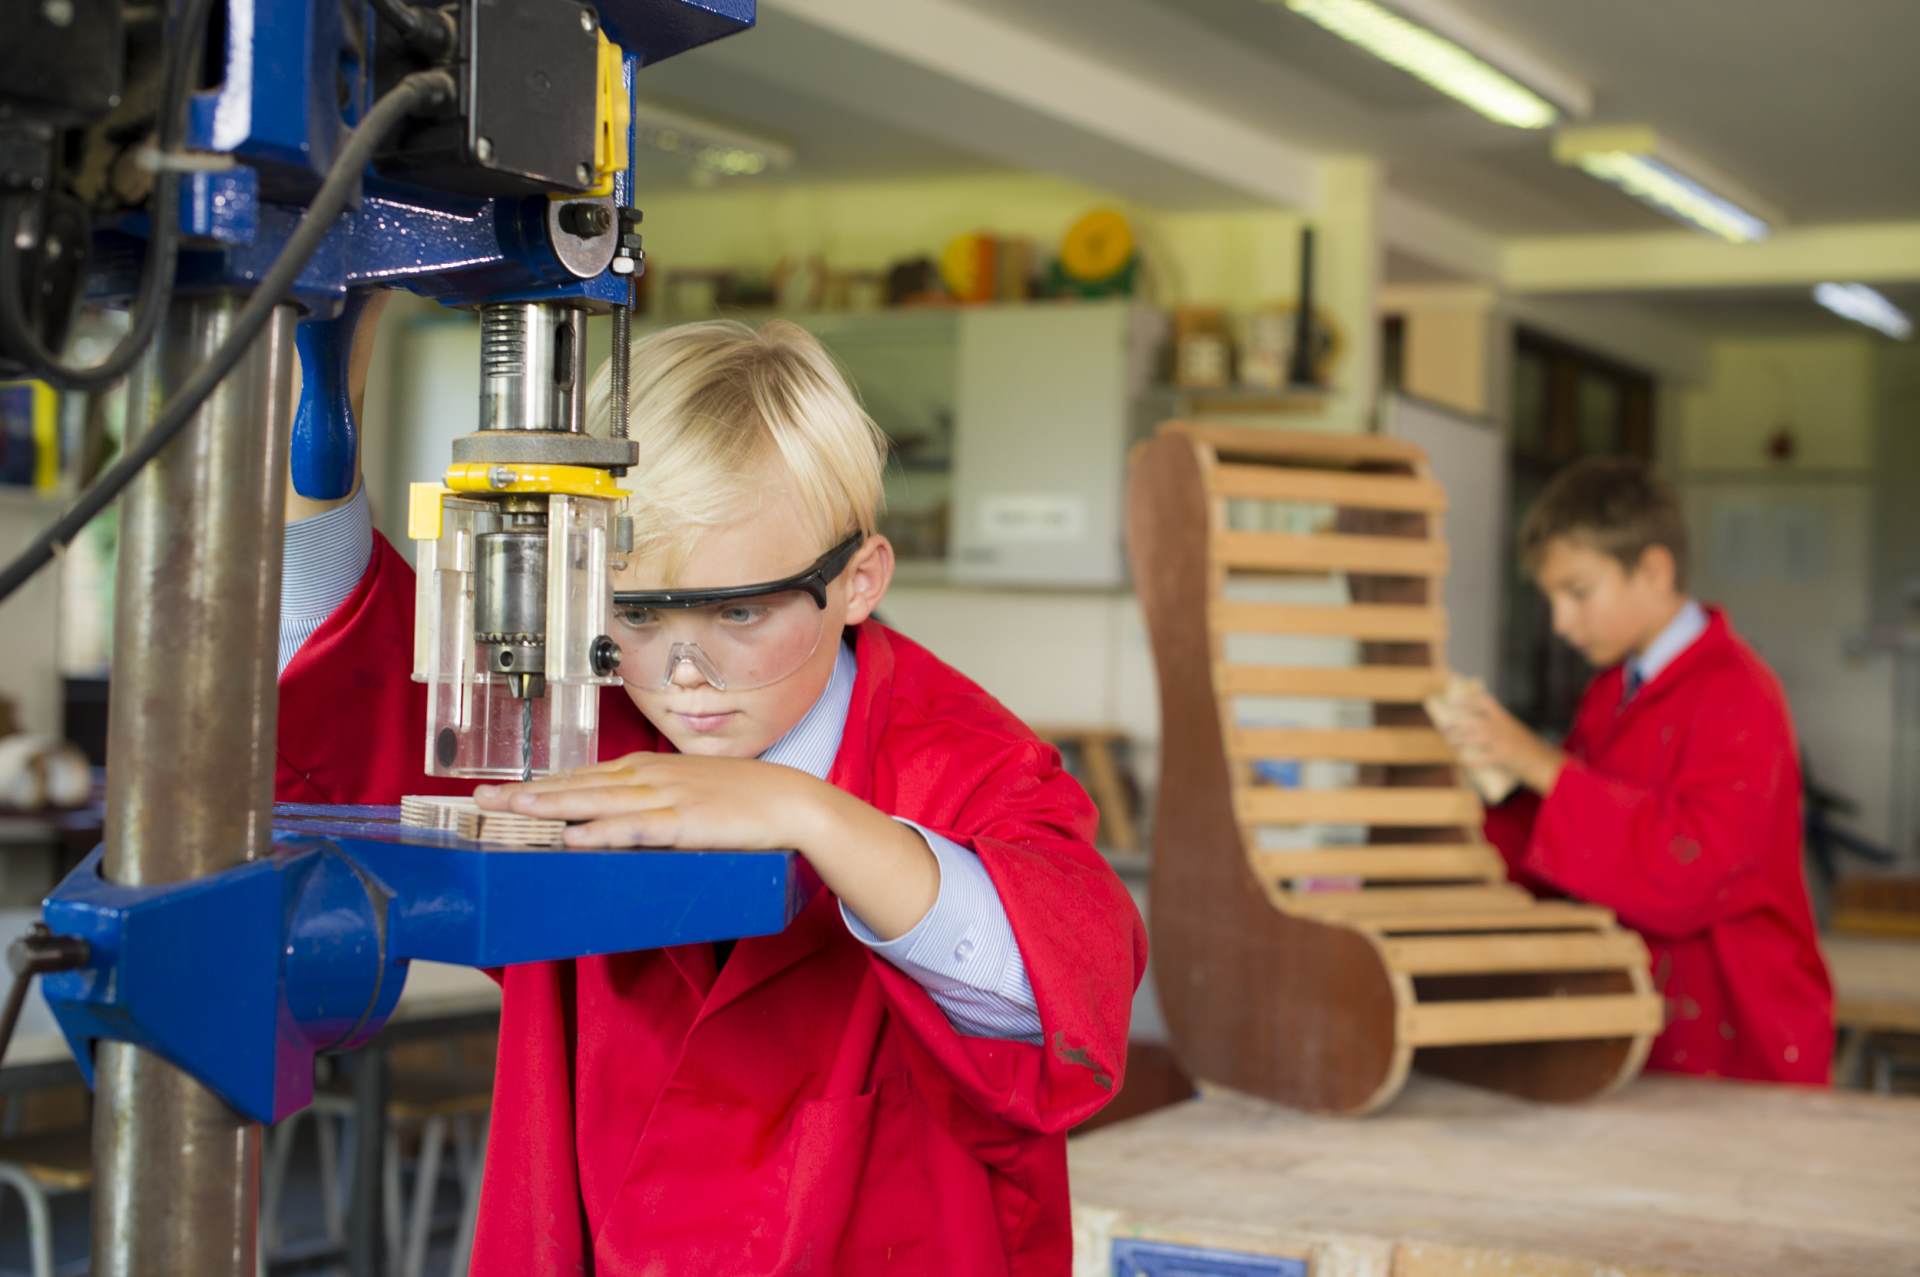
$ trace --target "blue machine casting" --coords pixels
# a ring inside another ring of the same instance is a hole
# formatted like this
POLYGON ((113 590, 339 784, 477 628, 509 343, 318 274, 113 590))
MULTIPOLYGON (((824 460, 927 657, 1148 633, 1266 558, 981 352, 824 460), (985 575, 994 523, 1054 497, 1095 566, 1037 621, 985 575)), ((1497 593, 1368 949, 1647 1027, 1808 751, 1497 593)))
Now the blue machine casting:
MULTIPOLYGON (((90 1083, 95 1040, 135 1042, 185 1069, 249 1118, 276 1122, 311 1101, 315 1053, 357 1046, 380 1029, 396 1003, 412 958, 490 967, 778 932, 800 907, 793 854, 493 850, 443 834, 402 827, 391 808, 278 808, 273 856, 185 883, 133 888, 104 881, 98 849, 45 901, 45 920, 56 933, 85 938, 92 954, 86 967, 44 977, 44 994, 90 1083)), ((390 183, 369 172, 358 207, 340 216, 296 283, 291 299, 307 310, 298 339, 304 386, 291 449, 295 486, 310 497, 340 497, 351 489, 356 438, 346 401, 346 357, 362 289, 401 286, 449 305, 568 299, 599 308, 628 296, 629 279, 609 273, 581 280, 563 266, 548 240, 546 196, 487 199, 390 183)), ((219 86, 193 98, 188 146, 233 157, 232 168, 190 174, 181 182, 179 290, 248 289, 268 270, 372 94, 371 74, 344 33, 340 5, 304 0, 225 0, 227 49, 219 86)), ((755 0, 595 0, 605 34, 623 49, 627 93, 640 67, 753 25, 755 0)), ((95 296, 130 294, 143 218, 99 234, 95 296)), ((615 174, 614 203, 633 203, 633 170, 615 174)), ((364 30, 377 23, 370 5, 361 5, 364 30)))
POLYGON ((774 933, 784 928, 802 904, 793 853, 606 852, 493 849, 444 833, 401 826, 394 808, 284 806, 277 808, 274 855, 204 878, 162 886, 126 887, 102 880, 98 849, 47 898, 44 918, 55 932, 87 940, 91 955, 87 967, 43 977, 43 994, 90 1083, 95 1039, 128 1040, 170 1060, 251 1119, 274 1123, 311 1102, 315 1054, 359 1046, 382 1027, 399 997, 410 959, 423 959, 485 968, 774 933))
MULTIPOLYGON (((230 154, 237 163, 229 170, 193 174, 181 183, 180 289, 247 289, 271 266, 348 132, 372 100, 371 76, 343 31, 340 6, 308 0, 226 0, 228 45, 222 84, 191 99, 187 145, 197 150, 230 154)), ((627 298, 629 280, 609 273, 581 280, 564 268, 546 238, 546 196, 483 199, 392 183, 369 173, 359 206, 341 216, 296 283, 293 298, 308 312, 302 327, 338 316, 350 290, 399 286, 451 306, 571 299, 599 308, 627 298)), ((627 93, 641 67, 753 26, 756 0, 594 0, 605 32, 623 50, 627 93)), ((337 371, 327 362, 343 337, 314 335, 302 341, 303 401, 294 447, 294 482, 301 494, 323 499, 339 495, 343 463, 349 486, 355 438, 344 408, 344 360, 337 371)), ((96 295, 130 295, 139 255, 114 249, 145 228, 131 225, 101 234, 96 295)), ((633 203, 632 166, 615 177, 614 199, 622 205, 633 203)), ((376 28, 372 6, 363 6, 363 29, 376 28)))

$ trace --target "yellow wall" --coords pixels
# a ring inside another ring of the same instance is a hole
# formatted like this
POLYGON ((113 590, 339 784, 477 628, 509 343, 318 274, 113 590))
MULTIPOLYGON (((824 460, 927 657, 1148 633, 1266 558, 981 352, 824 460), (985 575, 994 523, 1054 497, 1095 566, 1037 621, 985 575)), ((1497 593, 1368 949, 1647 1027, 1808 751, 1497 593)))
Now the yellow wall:
POLYGON ((1708 384, 1681 397, 1679 460, 1682 470, 1829 471, 1868 471, 1872 465, 1875 416, 1872 339, 1837 334, 1833 336, 1740 339, 1714 343, 1708 384), (1766 441, 1783 426, 1790 428, 1797 444, 1794 460, 1784 467, 1769 460, 1766 441))
POLYGON ((1300 217, 1289 211, 1168 212, 1125 201, 1095 188, 1055 178, 1016 175, 741 187, 713 192, 661 192, 642 199, 654 269, 727 267, 770 270, 784 257, 822 253, 832 268, 877 269, 904 257, 937 253, 955 235, 978 230, 1032 238, 1037 256, 1051 258, 1068 227, 1080 214, 1104 204, 1119 207, 1131 218, 1152 270, 1148 297, 1158 303, 1208 302, 1240 307, 1294 296, 1300 217))

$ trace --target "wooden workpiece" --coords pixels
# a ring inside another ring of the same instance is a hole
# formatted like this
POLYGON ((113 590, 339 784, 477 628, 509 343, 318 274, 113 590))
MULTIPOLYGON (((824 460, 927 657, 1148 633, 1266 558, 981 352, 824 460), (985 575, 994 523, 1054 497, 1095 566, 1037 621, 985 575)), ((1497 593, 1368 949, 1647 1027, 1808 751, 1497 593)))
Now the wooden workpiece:
MULTIPOLYGON (((1433 1078, 1416 1077, 1390 1110, 1364 1123, 1317 1117, 1230 1093, 1217 1093, 1082 1137, 1069 1145, 1076 1231, 1075 1277, 1108 1277, 1113 1240, 1132 1237, 1303 1261, 1309 1277, 1786 1277, 1913 1273, 1920 1263, 1920 1100, 1655 1075, 1591 1105, 1540 1105, 1433 1078)), ((1195 1265, 1181 1272, 1229 1271, 1195 1265)))
POLYGON ((1503 861, 1480 837, 1483 809, 1423 706, 1450 682, 1438 585, 1449 565, 1439 522, 1446 498, 1416 446, 1384 438, 1173 424, 1134 451, 1129 488, 1129 551, 1156 658, 1163 726, 1150 909, 1156 982, 1177 1059, 1190 1076, 1316 1111, 1357 1115, 1389 1105, 1416 1067, 1532 1099, 1583 1100, 1622 1084, 1636 1073, 1662 1020, 1643 942, 1600 907, 1538 900, 1507 880, 1503 861), (1320 602, 1301 601, 1300 584, 1318 581, 1320 602), (1302 707, 1275 721, 1274 698, 1302 707))

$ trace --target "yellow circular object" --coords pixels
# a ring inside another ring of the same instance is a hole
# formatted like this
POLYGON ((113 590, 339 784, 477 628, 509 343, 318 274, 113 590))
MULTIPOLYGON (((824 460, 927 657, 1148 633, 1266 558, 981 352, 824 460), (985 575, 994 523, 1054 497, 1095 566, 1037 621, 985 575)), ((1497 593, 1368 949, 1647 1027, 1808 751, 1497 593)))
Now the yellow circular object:
POLYGON ((1068 231, 1061 249, 1061 267, 1071 278, 1088 283, 1099 282, 1116 274, 1124 268, 1134 254, 1134 240, 1130 226, 1123 214, 1111 208, 1101 208, 1082 216, 1068 231))

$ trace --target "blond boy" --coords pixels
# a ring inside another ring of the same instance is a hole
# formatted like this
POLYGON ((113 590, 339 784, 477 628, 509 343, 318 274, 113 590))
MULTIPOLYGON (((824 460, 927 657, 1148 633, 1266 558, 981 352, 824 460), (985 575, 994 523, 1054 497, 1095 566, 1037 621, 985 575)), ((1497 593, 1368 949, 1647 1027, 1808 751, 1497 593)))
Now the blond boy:
MULTIPOLYGON (((637 345, 630 427, 642 460, 632 479, 635 550, 615 564, 615 637, 625 686, 602 699, 601 764, 580 774, 476 791, 483 805, 572 820, 569 844, 602 848, 794 848, 804 856, 810 903, 778 936, 507 969, 492 1131, 474 1263, 475 1274, 1067 1273, 1070 1257, 1064 1130, 1105 1104, 1121 1083, 1130 997, 1144 966, 1144 934, 1126 892, 1090 844, 1096 814, 1051 750, 978 687, 872 617, 892 578, 893 549, 876 530, 885 442, 824 350, 798 327, 717 322, 670 330, 637 345)), ((419 774, 425 699, 408 677, 413 586, 404 562, 369 527, 361 494, 288 529, 292 651, 283 649, 280 797, 296 801, 379 802, 447 786, 419 774), (343 723, 337 708, 344 687, 368 712, 343 723)))

